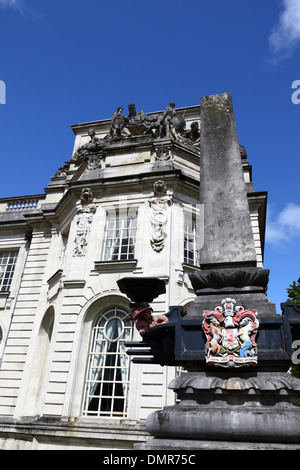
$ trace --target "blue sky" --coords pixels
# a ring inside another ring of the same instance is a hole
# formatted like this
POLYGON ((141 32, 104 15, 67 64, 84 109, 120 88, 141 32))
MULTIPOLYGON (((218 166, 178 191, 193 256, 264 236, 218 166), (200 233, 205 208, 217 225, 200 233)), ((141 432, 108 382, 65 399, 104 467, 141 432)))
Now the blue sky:
POLYGON ((300 277, 299 243, 300 239, 299 160, 300 84, 300 34, 300 0, 156 0, 148 1, 44 0, 0 0, 0 80, 6 85, 5 104, 0 104, 1 197, 42 193, 53 175, 72 155, 74 136, 70 126, 77 123, 109 118, 117 107, 135 103, 137 110, 148 112, 164 109, 170 101, 175 101, 176 107, 198 105, 201 97, 231 91, 240 143, 246 147, 250 163, 253 167, 253 180, 256 191, 268 191, 268 225, 264 266, 271 270, 268 294, 280 313, 280 302, 286 301, 288 285, 300 277))

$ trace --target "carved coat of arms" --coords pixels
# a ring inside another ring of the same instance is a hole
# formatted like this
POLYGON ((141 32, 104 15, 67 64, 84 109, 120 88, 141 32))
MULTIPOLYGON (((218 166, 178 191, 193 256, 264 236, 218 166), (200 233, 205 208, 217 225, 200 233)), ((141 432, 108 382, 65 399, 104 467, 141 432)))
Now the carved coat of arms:
POLYGON ((259 324, 257 317, 257 310, 246 310, 241 306, 236 306, 236 301, 230 298, 222 299, 221 306, 216 307, 214 311, 204 311, 204 318, 202 324, 203 330, 206 336, 206 361, 207 365, 213 365, 225 367, 236 367, 253 365, 257 365, 257 344, 255 341, 259 324))

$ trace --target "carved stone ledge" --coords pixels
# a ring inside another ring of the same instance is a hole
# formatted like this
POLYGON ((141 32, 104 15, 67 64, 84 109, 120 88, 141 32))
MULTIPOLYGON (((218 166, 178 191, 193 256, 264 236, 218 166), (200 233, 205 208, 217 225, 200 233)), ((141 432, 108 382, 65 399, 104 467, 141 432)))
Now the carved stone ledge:
POLYGON ((146 422, 147 431, 156 437, 141 448, 155 448, 155 444, 158 440, 163 445, 163 441, 170 440, 177 443, 178 448, 188 440, 192 440, 191 448, 205 448, 207 441, 214 442, 217 449, 221 440, 226 449, 238 449, 241 443, 246 443, 251 448, 252 443, 266 443, 273 446, 290 445, 300 444, 300 409, 296 401, 300 388, 300 380, 292 377, 285 373, 275 373, 246 374, 242 376, 230 374, 211 374, 199 373, 184 373, 172 381, 169 387, 178 393, 181 400, 178 405, 166 407, 149 415, 146 422))
POLYGON ((219 292, 223 289, 239 290, 265 292, 266 292, 269 276, 269 270, 267 269, 250 267, 248 268, 243 268, 211 269, 199 271, 190 275, 190 279, 196 294, 207 293, 208 291, 213 292, 219 292))
POLYGON ((128 260, 106 261, 95 261, 94 264, 94 272, 110 272, 108 273, 115 272, 124 272, 133 271, 137 266, 137 259, 132 259, 128 260))
POLYGON ((217 375, 217 373, 211 374, 198 372, 197 374, 187 372, 178 377, 174 378, 170 383, 168 388, 172 389, 177 393, 181 390, 187 392, 207 391, 213 391, 219 393, 230 393, 230 391, 238 390, 254 394, 260 391, 268 392, 277 392, 282 395, 294 391, 296 398, 300 392, 300 381, 287 373, 252 373, 244 373, 239 375, 239 373, 224 373, 217 375))
POLYGON ((82 288, 85 286, 86 281, 84 280, 79 280, 73 279, 75 280, 69 279, 71 280, 64 280, 63 282, 63 286, 65 289, 69 289, 82 288))

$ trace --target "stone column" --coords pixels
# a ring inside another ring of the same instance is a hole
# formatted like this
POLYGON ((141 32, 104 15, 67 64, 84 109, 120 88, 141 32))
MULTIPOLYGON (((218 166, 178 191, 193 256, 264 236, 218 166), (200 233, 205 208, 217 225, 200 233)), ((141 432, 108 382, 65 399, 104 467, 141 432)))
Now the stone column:
POLYGON ((245 184, 231 95, 227 93, 201 98, 201 105, 200 178, 200 202, 204 208, 204 243, 200 255, 201 268, 203 269, 241 266, 242 267, 256 266, 256 256, 245 184))
POLYGON ((260 372, 233 372, 187 372, 176 378, 170 383, 169 388, 173 389, 181 400, 179 404, 167 407, 148 416, 146 424, 148 430, 154 437, 144 444, 140 444, 137 448, 147 450, 219 450, 300 450, 300 408, 296 401, 300 391, 300 380, 293 378, 289 374, 260 372))
POLYGON ((213 309, 225 297, 239 296, 239 301, 246 308, 262 308, 266 314, 276 314, 275 306, 268 301, 266 294, 269 274, 269 270, 257 267, 255 247, 251 223, 250 213, 234 114, 231 93, 202 97, 200 114, 201 124, 200 155, 200 203, 204 210, 203 245, 200 251, 200 261, 201 271, 189 276, 198 298, 188 310, 188 318, 201 318, 204 309, 213 309), (258 306, 254 307, 253 302, 258 306))
POLYGON ((281 332, 275 328, 279 315, 266 296, 269 271, 257 266, 255 249, 246 190, 233 110, 231 95, 228 93, 201 98, 200 179, 200 202, 204 208, 204 242, 200 254, 201 270, 189 276, 197 296, 188 309, 185 318, 177 322, 175 330, 175 361, 187 369, 168 386, 180 397, 180 403, 150 414, 147 420, 147 429, 154 438, 147 443, 139 446, 140 449, 188 449, 300 449, 300 408, 297 404, 297 397, 300 391, 300 380, 292 378, 286 371, 290 365, 287 336, 292 335, 288 323, 281 332), (260 344, 267 344, 272 357, 260 363, 260 350, 254 339, 243 339, 239 345, 237 338, 244 335, 243 329, 245 324, 233 316, 245 313, 251 316, 251 311, 258 315, 257 330, 262 323, 260 344), (195 326, 202 324, 204 310, 210 319, 204 352, 195 358, 194 354, 205 333, 195 326), (283 337, 279 351, 275 343, 278 335, 283 337), (182 341, 190 355, 181 356, 182 341), (243 355, 248 342, 252 348, 248 356, 243 355), (286 361, 279 362, 280 353, 285 353, 286 361), (189 339, 188 330, 194 329, 193 339, 189 339), (255 365, 250 365, 250 360, 255 355, 257 360, 255 365), (237 309, 228 310, 228 305, 238 305, 237 309), (224 321, 229 313, 231 317, 231 323, 224 321), (218 336, 213 336, 213 330, 216 325, 218 336), (223 298, 224 311, 220 307, 223 298), (269 337, 275 335, 274 340, 269 337))

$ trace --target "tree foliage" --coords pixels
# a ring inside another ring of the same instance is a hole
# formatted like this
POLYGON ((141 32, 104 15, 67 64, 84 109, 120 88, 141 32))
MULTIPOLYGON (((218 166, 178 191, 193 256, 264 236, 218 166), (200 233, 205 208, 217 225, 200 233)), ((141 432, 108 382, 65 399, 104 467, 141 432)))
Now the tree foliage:
POLYGON ((291 301, 296 303, 299 308, 300 308, 300 277, 297 282, 297 284, 295 280, 291 285, 288 289, 287 287, 288 297, 287 301, 291 301))

